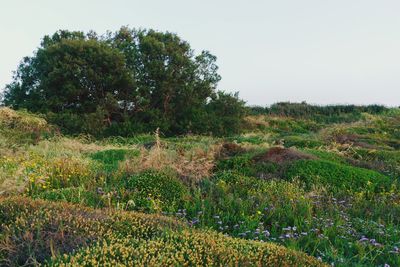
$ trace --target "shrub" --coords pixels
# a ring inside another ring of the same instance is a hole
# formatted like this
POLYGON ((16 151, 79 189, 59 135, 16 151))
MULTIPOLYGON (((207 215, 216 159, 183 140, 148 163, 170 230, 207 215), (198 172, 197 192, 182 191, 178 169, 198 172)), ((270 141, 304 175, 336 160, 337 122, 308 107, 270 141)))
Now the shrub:
POLYGON ((390 188, 390 178, 374 171, 340 164, 324 160, 299 160, 290 165, 285 171, 285 177, 291 180, 297 177, 306 184, 309 189, 314 185, 318 185, 319 183, 330 186, 334 189, 346 189, 352 191, 359 191, 364 190, 379 191, 390 188))
POLYGON ((167 209, 172 209, 182 202, 182 198, 187 194, 187 189, 181 181, 169 175, 159 172, 148 170, 127 178, 125 186, 128 189, 132 191, 132 196, 136 207, 140 208, 144 208, 148 207, 149 203, 156 201, 155 205, 160 207, 154 207, 152 208, 167 209))
POLYGON ((107 241, 99 242, 95 245, 87 249, 82 249, 75 254, 69 257, 61 257, 54 259, 51 265, 56 266, 63 266, 67 265, 80 266, 92 265, 97 266, 113 266, 117 265, 126 266, 291 266, 295 265, 308 266, 323 266, 323 264, 314 258, 307 257, 300 253, 289 250, 275 244, 246 241, 228 237, 208 231, 203 233, 185 230, 178 234, 173 233, 151 240, 131 239, 127 238, 123 239, 112 239, 107 241))
POLYGON ((38 143, 42 139, 48 137, 54 134, 55 130, 52 126, 48 124, 46 120, 38 116, 22 110, 20 111, 15 111, 11 109, 3 107, 2 109, 0 106, 0 136, 6 137, 7 141, 6 142, 8 146, 14 145, 27 144, 34 144, 38 143))
POLYGON ((240 173, 244 175, 251 176, 256 174, 252 160, 252 155, 248 154, 246 154, 242 155, 236 156, 218 161, 216 165, 216 170, 219 171, 225 171, 223 170, 229 171, 227 170, 234 171, 240 173))
POLYGON ((188 229, 176 221, 162 216, 129 212, 119 212, 108 210, 95 210, 75 205, 23 198, 0 198, 0 265, 37 265, 43 263, 53 266, 63 266, 68 265, 83 266, 148 265, 152 266, 211 265, 256 265, 260 264, 290 266, 295 264, 306 266, 324 266, 318 260, 303 253, 290 250, 274 244, 248 241, 226 237, 221 234, 209 231, 202 232, 188 229))

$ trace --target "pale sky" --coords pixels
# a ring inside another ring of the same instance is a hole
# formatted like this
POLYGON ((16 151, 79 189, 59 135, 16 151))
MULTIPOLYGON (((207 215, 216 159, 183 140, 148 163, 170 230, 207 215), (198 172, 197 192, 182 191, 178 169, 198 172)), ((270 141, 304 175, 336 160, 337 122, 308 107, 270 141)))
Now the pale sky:
POLYGON ((249 0, 245 1, 211 0, 194 1, 186 0, 131 1, 125 0, 63 0, 5 0, 0 2, 0 49, 0 89, 11 81, 12 72, 24 56, 31 55, 39 45, 42 37, 61 29, 89 31, 93 30, 101 34, 109 30, 115 31, 123 25, 174 32, 190 43, 197 53, 206 49, 218 57, 217 62, 222 79, 218 88, 227 91, 239 91, 241 97, 249 104, 265 105, 280 101, 303 101, 320 104, 382 104, 393 106, 400 106, 400 0, 249 0))

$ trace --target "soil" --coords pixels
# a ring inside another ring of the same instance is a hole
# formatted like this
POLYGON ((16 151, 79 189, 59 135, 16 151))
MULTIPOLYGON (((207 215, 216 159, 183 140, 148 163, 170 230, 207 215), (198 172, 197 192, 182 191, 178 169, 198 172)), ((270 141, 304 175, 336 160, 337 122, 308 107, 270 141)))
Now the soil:
POLYGON ((280 164, 297 160, 308 159, 315 159, 317 158, 313 156, 294 149, 288 148, 276 147, 274 147, 270 149, 265 153, 256 156, 252 159, 257 163, 266 162, 271 162, 275 163, 280 164))

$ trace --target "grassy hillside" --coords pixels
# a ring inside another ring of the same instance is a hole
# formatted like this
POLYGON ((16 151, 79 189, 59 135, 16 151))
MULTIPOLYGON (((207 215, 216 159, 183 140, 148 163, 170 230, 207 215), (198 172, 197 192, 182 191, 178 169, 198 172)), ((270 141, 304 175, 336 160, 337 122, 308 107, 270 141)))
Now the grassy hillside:
POLYGON ((337 266, 400 266, 400 194, 399 189, 400 167, 400 110, 388 109, 373 113, 359 112, 355 115, 337 116, 333 122, 323 114, 302 116, 270 114, 249 115, 243 134, 218 138, 203 136, 191 136, 163 138, 158 134, 140 135, 128 138, 116 137, 98 140, 89 136, 69 137, 61 135, 54 127, 38 116, 1 107, 0 115, 0 265, 109 266, 132 264, 141 265, 239 265, 312 266, 330 264, 337 266))

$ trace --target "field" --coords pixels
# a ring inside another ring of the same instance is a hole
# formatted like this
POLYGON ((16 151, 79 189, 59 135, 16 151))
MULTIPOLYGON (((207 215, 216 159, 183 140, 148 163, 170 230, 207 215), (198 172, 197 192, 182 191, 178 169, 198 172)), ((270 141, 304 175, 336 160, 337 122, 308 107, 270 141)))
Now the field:
POLYGON ((328 120, 333 116, 301 116, 277 114, 255 114, 247 116, 242 135, 219 137, 189 135, 166 138, 160 130, 152 134, 96 139, 90 136, 66 136, 39 116, 6 108, 0 108, 0 266, 122 266, 126 265, 151 266, 209 265, 226 266, 400 266, 400 110, 393 108, 374 113, 364 112, 328 120))

